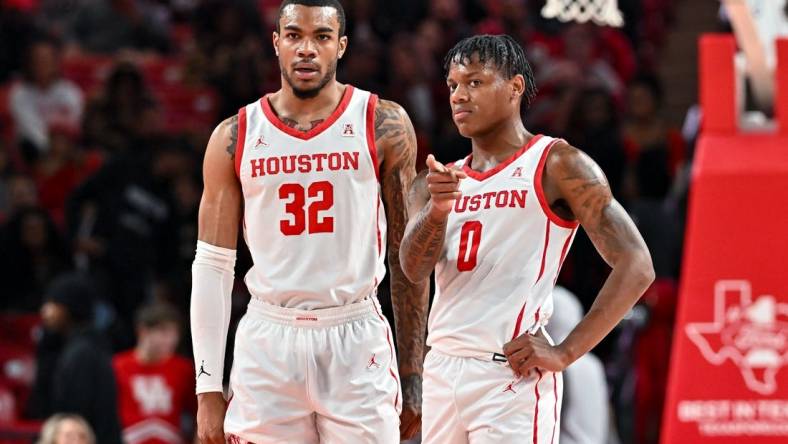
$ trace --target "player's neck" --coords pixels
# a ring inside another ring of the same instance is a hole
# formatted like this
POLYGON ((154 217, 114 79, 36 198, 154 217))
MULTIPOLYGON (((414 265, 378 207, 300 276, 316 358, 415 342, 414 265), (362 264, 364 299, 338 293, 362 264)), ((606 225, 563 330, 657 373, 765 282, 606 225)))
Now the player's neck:
POLYGON ((271 95, 269 99, 272 107, 279 116, 313 116, 317 114, 331 113, 339 104, 345 92, 347 85, 342 84, 333 79, 325 85, 322 89, 315 97, 304 99, 297 97, 290 85, 283 81, 282 89, 271 95))
POLYGON ((472 163, 471 168, 481 171, 491 168, 510 157, 529 141, 533 136, 524 126, 521 119, 518 117, 505 122, 483 135, 478 135, 472 138, 472 163))

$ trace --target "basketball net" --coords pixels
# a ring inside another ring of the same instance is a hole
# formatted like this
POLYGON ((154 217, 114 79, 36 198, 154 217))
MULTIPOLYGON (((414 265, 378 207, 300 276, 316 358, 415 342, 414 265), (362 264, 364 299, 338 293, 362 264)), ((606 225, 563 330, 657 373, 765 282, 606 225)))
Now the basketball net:
POLYGON ((623 18, 617 6, 617 0, 547 0, 547 2, 541 11, 542 16, 546 18, 556 18, 562 22, 575 21, 581 23, 592 21, 598 25, 605 26, 621 27, 623 24, 623 18))

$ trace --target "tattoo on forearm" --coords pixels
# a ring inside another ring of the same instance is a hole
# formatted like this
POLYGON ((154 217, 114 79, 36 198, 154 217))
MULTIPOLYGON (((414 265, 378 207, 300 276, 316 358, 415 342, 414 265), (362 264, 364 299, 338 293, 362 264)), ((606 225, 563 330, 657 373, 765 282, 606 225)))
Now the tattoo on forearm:
POLYGON ((436 221, 429 216, 429 203, 420 212, 416 217, 415 223, 403 241, 408 257, 408 263, 411 264, 410 268, 419 276, 428 277, 432 271, 439 258, 445 238, 447 224, 447 220, 440 221, 436 221))
POLYGON ((226 148, 226 152, 234 159, 235 155, 238 137, 238 114, 225 120, 223 123, 230 131, 230 142, 226 148))
POLYGON ((407 375, 401 378, 401 384, 403 395, 403 399, 404 403, 412 405, 420 409, 422 400, 422 376, 417 374, 410 374, 412 375, 407 375))
POLYGON ((383 158, 385 163, 385 172, 382 176, 382 189, 388 224, 388 253, 392 302, 399 353, 400 368, 415 372, 420 374, 423 363, 428 298, 426 282, 411 283, 402 272, 399 257, 399 252, 408 218, 406 196, 411 187, 415 174, 416 139, 410 121, 398 105, 387 101, 382 101, 376 109, 375 134, 377 148, 384 152, 383 158))

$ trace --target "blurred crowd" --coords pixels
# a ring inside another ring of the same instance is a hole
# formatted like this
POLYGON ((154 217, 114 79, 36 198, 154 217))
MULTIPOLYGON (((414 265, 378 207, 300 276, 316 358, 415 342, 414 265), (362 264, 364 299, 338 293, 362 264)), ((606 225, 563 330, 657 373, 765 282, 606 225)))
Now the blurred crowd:
MULTIPOLYGON (((172 425, 185 441, 191 429, 193 406, 167 385, 170 372, 182 375, 192 371, 177 354, 190 356, 187 322, 191 265, 195 248, 203 150, 213 127, 240 107, 279 87, 279 68, 270 42, 279 4, 278 0, 0 0, 0 327, 0 432, 25 436, 25 423, 61 412, 81 414, 103 443, 122 432, 129 443, 147 416, 172 425), (152 378, 134 378, 124 390, 122 368, 135 365, 152 378), (73 380, 88 385, 87 394, 69 391, 73 380), (135 402, 146 407, 136 417, 123 406, 135 402), (118 405, 118 417, 109 422, 107 412, 118 405), (155 399, 163 389, 172 399, 155 399)), ((539 13, 544 0, 345 0, 350 48, 339 66, 338 79, 402 104, 413 119, 419 144, 419 170, 429 152, 445 163, 467 155, 471 144, 456 133, 450 114, 442 64, 443 54, 461 38, 476 33, 509 33, 522 43, 535 72, 539 95, 523 115, 529 131, 563 137, 589 154, 604 169, 614 193, 632 215, 652 252, 658 279, 628 319, 596 350, 608 382, 613 434, 623 443, 656 443, 667 369, 682 238, 688 167, 693 142, 668 123, 662 112, 665 90, 655 73, 672 20, 673 0, 618 0, 626 25, 620 29, 542 19, 539 13)), ((587 310, 610 270, 581 231, 559 280, 587 310)), ((249 300, 241 279, 251 263, 240 242, 234 305, 234 324, 249 300)), ((380 298, 388 306, 385 281, 380 298)))

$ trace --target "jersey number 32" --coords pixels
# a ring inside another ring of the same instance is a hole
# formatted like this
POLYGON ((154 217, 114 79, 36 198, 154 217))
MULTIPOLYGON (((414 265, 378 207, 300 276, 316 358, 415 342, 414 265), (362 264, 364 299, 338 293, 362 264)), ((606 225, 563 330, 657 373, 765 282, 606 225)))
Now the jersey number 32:
POLYGON ((334 204, 333 186, 328 180, 311 183, 307 188, 298 183, 285 183, 279 189, 279 198, 288 201, 285 205, 285 211, 293 217, 280 221, 280 231, 287 236, 300 235, 306 231, 310 234, 321 233, 330 233, 334 231, 334 218, 330 216, 319 217, 319 212, 329 210, 334 204), (307 196, 311 202, 305 210, 307 196))

